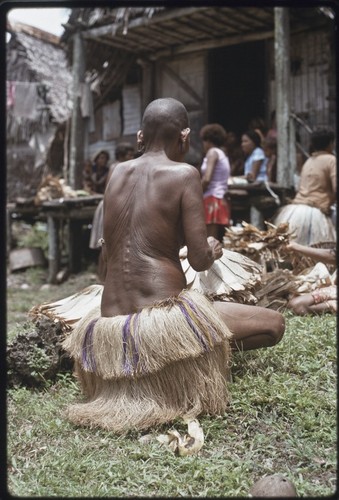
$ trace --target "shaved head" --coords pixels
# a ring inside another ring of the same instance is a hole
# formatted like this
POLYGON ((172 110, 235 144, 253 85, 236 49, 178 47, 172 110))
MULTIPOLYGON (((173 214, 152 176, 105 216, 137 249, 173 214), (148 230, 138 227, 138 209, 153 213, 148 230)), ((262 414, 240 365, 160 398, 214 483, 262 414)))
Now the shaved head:
POLYGON ((185 106, 180 102, 173 98, 161 98, 153 101, 146 107, 142 122, 142 128, 144 143, 146 147, 158 144, 166 145, 178 139, 182 130, 188 126, 188 115, 185 106))

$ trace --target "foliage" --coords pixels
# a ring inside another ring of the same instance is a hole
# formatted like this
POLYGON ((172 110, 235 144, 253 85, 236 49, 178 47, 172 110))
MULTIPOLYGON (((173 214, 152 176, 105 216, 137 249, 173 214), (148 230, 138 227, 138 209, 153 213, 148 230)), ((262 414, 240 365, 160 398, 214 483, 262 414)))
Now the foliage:
MULTIPOLYGON (((70 402, 82 397, 72 374, 59 375, 56 382, 39 391, 22 388, 8 390, 8 490, 13 496, 106 497, 145 496, 156 497, 172 497, 189 496, 204 497, 247 496, 251 485, 262 476, 275 473, 282 473, 295 484, 299 496, 324 497, 334 494, 336 487, 336 318, 331 315, 300 318, 286 312, 286 333, 280 344, 272 348, 234 354, 232 370, 233 379, 230 388, 232 399, 227 412, 219 417, 199 417, 205 436, 205 443, 198 456, 178 457, 157 442, 156 436, 169 430, 172 426, 162 426, 149 431, 152 437, 148 444, 139 443, 140 432, 132 432, 123 437, 104 430, 75 427, 64 418, 64 410, 70 402)), ((41 298, 40 285, 31 285, 31 290, 11 289, 8 330, 14 335, 21 323, 15 320, 15 311, 38 303, 41 298)), ((71 282, 45 290, 43 300, 56 299, 71 293, 88 284, 89 276, 84 274, 71 278, 71 282)), ((183 435, 188 428, 179 420, 172 425, 183 435)))
POLYGON ((46 224, 41 223, 37 223, 32 225, 28 227, 24 233, 17 241, 17 245, 19 248, 34 247, 40 247, 43 251, 46 258, 48 257, 48 235, 47 231, 46 224))

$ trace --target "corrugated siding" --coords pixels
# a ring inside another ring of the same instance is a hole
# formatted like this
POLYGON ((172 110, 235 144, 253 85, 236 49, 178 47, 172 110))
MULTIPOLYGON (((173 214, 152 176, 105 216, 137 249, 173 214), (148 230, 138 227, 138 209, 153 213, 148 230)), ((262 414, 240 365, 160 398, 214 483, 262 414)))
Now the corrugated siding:
POLYGON ((113 103, 108 103, 103 106, 103 140, 106 141, 114 140, 121 135, 121 128, 120 105, 120 101, 116 101, 113 103))
MULTIPOLYGON (((335 129, 335 118, 332 110, 334 97, 330 88, 330 83, 333 60, 333 56, 329 42, 329 35, 324 31, 316 31, 308 33, 304 32, 292 36, 290 49, 291 71, 290 87, 291 111, 301 117, 312 129, 321 126, 329 126, 335 129)), ((272 42, 269 49, 270 53, 270 72, 271 76, 270 85, 270 110, 275 109, 275 89, 274 70, 274 48, 272 42)), ((301 139, 302 143, 307 149, 309 140, 309 135, 302 126, 297 126, 301 139)))
POLYGON ((123 135, 135 134, 140 129, 141 119, 141 103, 140 90, 139 85, 126 85, 123 89, 123 135))
MULTIPOLYGON (((191 54, 171 61, 166 61, 167 65, 183 80, 193 89, 195 93, 202 97, 204 92, 204 72, 205 68, 204 63, 204 54, 191 54)), ((173 97, 184 103, 187 108, 197 108, 198 104, 195 98, 191 95, 176 81, 169 75, 163 72, 160 76, 159 83, 160 88, 159 89, 162 96, 173 97)))
POLYGON ((199 132, 204 123, 206 112, 206 103, 204 98, 206 90, 205 87, 205 65, 206 53, 201 52, 178 57, 172 60, 168 60, 160 61, 157 65, 157 76, 156 80, 157 86, 156 92, 158 97, 172 97, 178 100, 184 104, 188 111, 190 122, 191 132, 189 157, 185 160, 190 163, 199 165, 201 160, 201 142, 199 136, 199 132), (163 63, 169 67, 178 77, 194 91, 190 93, 190 91, 176 79, 161 68, 163 63))

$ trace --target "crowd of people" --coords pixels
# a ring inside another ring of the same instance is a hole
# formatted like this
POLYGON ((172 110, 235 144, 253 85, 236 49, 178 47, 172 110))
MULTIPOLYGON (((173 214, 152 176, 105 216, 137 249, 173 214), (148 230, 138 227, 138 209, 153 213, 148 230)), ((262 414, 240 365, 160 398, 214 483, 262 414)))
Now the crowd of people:
MULTIPOLYGON (((199 131, 204 155, 199 170, 184 161, 190 146, 190 131, 187 109, 174 98, 162 98, 151 102, 144 112, 141 130, 137 133, 138 155, 129 144, 122 147, 124 154, 119 156, 116 149, 116 162, 108 168, 109 155, 102 151, 96 155, 91 177, 92 189, 101 189, 104 194, 103 203, 99 205, 93 226, 92 244, 101 241, 103 287, 100 306, 92 307, 75 325, 64 341, 63 347, 74 360, 76 373, 87 400, 70 406, 68 413, 70 420, 76 424, 102 427, 119 433, 134 429, 143 429, 182 417, 195 417, 202 414, 217 415, 223 413, 227 405, 229 373, 232 352, 274 346, 283 338, 285 327, 283 314, 272 309, 222 300, 188 288, 185 274, 180 262, 180 250, 186 245, 188 262, 195 271, 206 271, 223 256, 222 229, 230 223, 230 208, 227 198, 229 178, 235 174, 251 182, 263 182, 276 171, 276 136, 273 125, 267 133, 257 124, 243 133, 241 139, 242 161, 234 138, 219 124, 207 124, 199 131)), ((333 133, 324 130, 313 132, 311 139, 313 153, 302 168, 300 188, 291 205, 294 213, 302 206, 303 216, 310 208, 308 235, 315 220, 325 229, 329 216, 329 207, 334 201, 336 164, 333 152, 333 133)), ((324 290, 316 290, 302 297, 291 297, 288 307, 297 314, 336 311, 336 284, 324 290)), ((335 257, 333 253, 311 251, 301 243, 298 231, 287 249, 291 252, 298 252, 333 264, 335 257)), ((286 221, 291 208, 288 204, 278 213, 279 221, 286 221)), ((317 237, 335 239, 335 231, 319 232, 317 237)))

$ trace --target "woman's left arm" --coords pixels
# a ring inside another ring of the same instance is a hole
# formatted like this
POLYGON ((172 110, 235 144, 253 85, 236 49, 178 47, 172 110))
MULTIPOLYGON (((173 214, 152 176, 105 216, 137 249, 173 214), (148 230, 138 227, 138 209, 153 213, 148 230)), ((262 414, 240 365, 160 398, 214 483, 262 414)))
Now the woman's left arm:
POLYGON ((250 181, 254 182, 259 174, 260 168, 264 160, 258 160, 253 162, 251 171, 247 174, 247 180, 250 181))
POLYGON ((205 192, 213 176, 214 170, 218 159, 218 155, 216 151, 214 150, 209 150, 206 155, 207 161, 207 167, 205 172, 201 180, 203 192, 204 190, 205 192))

